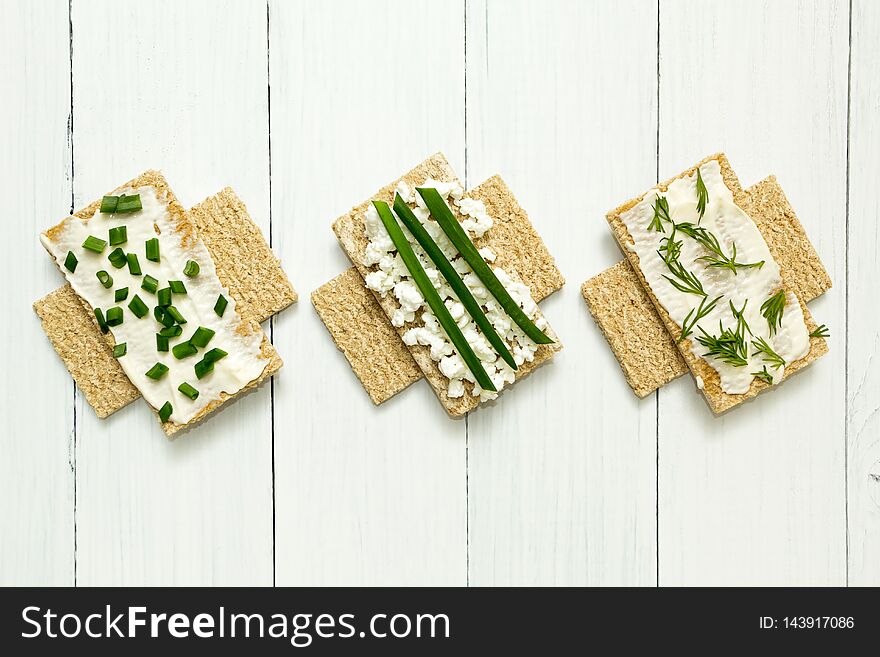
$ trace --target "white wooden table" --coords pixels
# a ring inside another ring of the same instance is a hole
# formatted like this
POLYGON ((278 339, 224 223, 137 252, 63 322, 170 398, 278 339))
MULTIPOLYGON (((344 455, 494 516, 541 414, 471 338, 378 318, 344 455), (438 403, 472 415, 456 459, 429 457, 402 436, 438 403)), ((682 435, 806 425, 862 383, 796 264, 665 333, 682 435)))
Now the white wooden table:
POLYGON ((0 171, 5 207, 2 275, 4 368, 0 384, 0 584, 107 585, 212 584, 400 584, 477 585, 880 584, 880 358, 878 169, 880 161, 880 3, 871 1, 515 2, 497 0, 333 2, 120 2, 3 0, 0 27, 0 171), (161 168, 186 206, 230 184, 272 241, 302 299, 269 326, 286 365, 275 381, 174 443, 166 440, 142 401, 103 421, 96 418, 45 338, 29 304, 63 282, 36 239, 39 231, 145 168, 161 168), (449 420, 423 382, 378 409, 372 405, 315 314, 307 295, 348 265, 328 226, 334 218, 435 150, 442 150, 470 186, 500 172, 531 214, 569 283, 542 306, 567 347, 550 366, 464 421, 449 420), (633 396, 578 293, 581 282, 620 259, 603 217, 606 210, 714 151, 725 150, 745 185, 776 173, 833 278, 834 288, 810 308, 832 330, 831 354, 766 398, 716 420, 686 376, 643 401, 633 396))

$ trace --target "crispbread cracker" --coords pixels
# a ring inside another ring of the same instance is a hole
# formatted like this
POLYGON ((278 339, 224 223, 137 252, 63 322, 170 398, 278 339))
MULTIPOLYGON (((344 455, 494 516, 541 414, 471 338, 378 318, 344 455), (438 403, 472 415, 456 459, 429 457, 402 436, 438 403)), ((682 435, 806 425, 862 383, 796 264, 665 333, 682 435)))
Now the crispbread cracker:
MULTIPOLYGON (((182 243, 199 238, 197 227, 179 203, 161 173, 150 170, 116 189, 126 188, 153 187, 156 191, 157 197, 167 203, 167 210, 175 223, 175 231, 182 243)), ((43 320, 44 328, 76 381, 89 380, 89 386, 95 394, 95 384, 111 383, 119 375, 126 377, 117 362, 115 370, 88 369, 93 366, 101 367, 106 364, 106 360, 79 362, 71 356, 65 357, 71 350, 79 348, 78 344, 58 344, 54 339, 64 337, 53 323, 49 328, 43 320)), ((266 364, 261 374, 234 395, 223 395, 203 408, 192 420, 182 425, 170 421, 162 424, 162 428, 168 436, 196 424, 227 401, 258 385, 281 367, 282 361, 264 333, 260 349, 266 364)), ((87 223, 95 218, 102 201, 97 200, 46 231, 45 235, 51 239, 61 230, 67 221, 78 220, 87 223)), ((231 241, 225 238, 217 231, 219 223, 209 227, 215 229, 215 248, 222 258, 242 257, 238 249, 230 249, 231 241)), ((87 302, 74 293, 90 320, 99 341, 103 341, 108 347, 113 344, 113 336, 101 334, 91 308, 87 302)), ((244 206, 231 207, 231 190, 223 190, 223 201, 216 204, 218 208, 222 207, 228 210, 230 216, 247 217, 244 206)), ((238 330, 263 333, 256 319, 243 317, 238 330)), ((112 397, 95 400, 107 416, 119 403, 112 397)), ((58 299, 44 308, 40 301, 33 306, 41 317, 57 319, 59 315, 46 312, 47 307, 58 307, 58 299)), ((237 266, 228 266, 225 272, 236 281, 237 266)), ((202 215, 203 220, 211 214, 206 210, 202 215)), ((251 303, 251 313, 256 309, 256 304, 251 303)), ((261 249, 258 243, 254 250, 259 253, 261 249)), ((290 286, 282 271, 281 278, 290 286)), ((213 260, 215 253, 209 249, 213 260)), ((284 287, 280 283, 276 289, 284 287)))
MULTIPOLYGON (((704 360, 691 352, 689 339, 676 344, 691 372, 703 381, 702 392, 713 413, 721 413, 758 394, 771 386, 757 379, 753 380, 748 393, 733 395, 725 393, 721 390, 719 374, 704 360)), ((629 260, 636 276, 653 303, 670 336, 678 336, 681 330, 671 319, 650 288, 639 266, 638 256, 627 248, 633 241, 620 215, 633 207, 644 198, 644 193, 610 212, 606 218, 623 252, 629 260)), ((676 179, 693 175, 698 167, 714 159, 719 163, 723 180, 731 191, 735 202, 748 213, 751 209, 748 196, 742 189, 737 178, 724 154, 717 154, 704 159, 686 171, 658 186, 663 191, 676 179)), ((805 357, 786 366, 783 379, 795 373, 827 352, 827 345, 823 338, 810 338, 810 352, 805 357)), ((807 326, 812 331, 816 326, 803 300, 799 298, 807 326)), ((793 286, 782 271, 783 285, 785 289, 793 291, 793 286)))
MULTIPOLYGON (((631 387, 640 398, 689 371, 687 366, 628 260, 624 260, 582 284, 582 293, 596 322, 608 341, 631 387)), ((770 176, 746 190, 747 201, 743 208, 755 222, 765 239, 791 291, 807 304, 831 288, 831 280, 775 177, 770 176)))
MULTIPOLYGON (((516 202, 509 190, 500 178, 496 176, 474 190, 466 193, 472 198, 483 200, 496 223, 483 238, 474 240, 476 247, 497 246, 495 266, 503 267, 515 281, 520 275, 531 288, 533 279, 536 286, 546 293, 561 286, 564 281, 542 241, 532 228, 525 213, 516 202), (523 267, 530 279, 519 273, 519 265, 523 267)), ((445 181, 459 180, 442 154, 438 152, 333 223, 333 229, 344 249, 361 275, 365 276, 370 270, 362 265, 363 256, 367 242, 362 217, 371 200, 392 201, 397 181, 403 178, 411 188, 422 185, 427 178, 445 181)), ((446 393, 448 381, 431 358, 428 347, 417 345, 407 349, 431 385, 443 405, 451 415, 458 416, 476 408, 480 400, 469 394, 470 384, 466 384, 467 393, 461 398, 450 398, 446 393)), ((562 347, 551 328, 546 333, 558 341, 553 344, 539 346, 533 362, 524 364, 517 370, 517 381, 551 357, 562 347)), ((382 380, 374 387, 372 381, 365 387, 374 400, 383 398, 388 392, 397 390, 382 380)), ((395 303, 389 296, 384 299, 374 296, 388 319, 395 308, 395 303)), ((340 335, 329 326, 335 340, 340 344, 340 335)), ((402 336, 406 329, 394 329, 398 336, 402 336)), ((352 362, 357 374, 360 366, 352 362)))

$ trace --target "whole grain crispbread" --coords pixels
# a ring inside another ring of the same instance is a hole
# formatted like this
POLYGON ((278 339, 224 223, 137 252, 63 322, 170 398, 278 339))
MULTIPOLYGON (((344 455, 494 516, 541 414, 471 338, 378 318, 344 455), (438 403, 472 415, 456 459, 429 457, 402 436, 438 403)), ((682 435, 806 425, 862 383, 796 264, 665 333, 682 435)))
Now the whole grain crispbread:
MULTIPOLYGON (((605 336, 624 372, 627 381, 638 396, 643 397, 689 371, 687 366, 628 260, 622 261, 585 282, 582 287, 582 294, 598 326, 605 336), (628 338, 637 335, 633 341, 628 338)), ((775 177, 770 176, 746 190, 747 201, 743 207, 759 228, 792 291, 807 304, 831 288, 831 280, 775 177)))
MULTIPOLYGON (((472 198, 484 201, 488 211, 496 222, 483 238, 473 240, 478 249, 489 245, 498 256, 494 264, 503 268, 516 280, 519 276, 531 288, 536 302, 565 283, 546 247, 531 225, 527 216, 500 177, 495 176, 466 194, 472 198)), ((428 178, 444 181, 458 180, 443 154, 437 153, 334 222, 333 229, 344 249, 363 278, 370 270, 361 263, 367 242, 362 217, 371 200, 392 201, 398 180, 405 180, 411 188, 420 185, 428 178)), ((337 344, 346 355, 374 402, 380 403, 411 383, 407 377, 391 381, 380 373, 375 378, 371 366, 362 362, 364 357, 353 358, 357 345, 348 331, 358 330, 356 326, 334 324, 328 327, 337 344)), ((469 394, 470 384, 466 384, 467 393, 461 398, 449 398, 446 392, 448 381, 431 358, 428 348, 417 345, 406 349, 434 390, 443 405, 452 416, 459 416, 477 407, 479 400, 469 394)), ((517 381, 548 359, 562 347, 551 328, 547 332, 558 341, 554 344, 539 346, 533 362, 524 364, 517 372, 517 381)), ((347 302, 342 296, 336 299, 326 296, 334 290, 325 286, 317 290, 312 303, 327 305, 347 302)), ((396 307, 394 299, 374 296, 390 327, 390 316, 396 307)), ((398 337, 396 343, 387 335, 381 337, 389 354, 399 353, 400 338, 406 329, 393 329, 398 337)), ((371 318, 366 325, 373 325, 375 320, 371 318)))
MULTIPOLYGON (((721 413, 753 397, 772 386, 756 379, 752 383, 749 391, 743 394, 731 395, 722 391, 718 374, 705 360, 694 355, 690 348, 690 339, 675 344, 692 374, 702 380, 702 393, 714 413, 721 413)), ((671 319, 650 288, 640 269, 638 255, 628 248, 633 242, 621 215, 639 203, 644 198, 644 194, 627 202, 609 213, 606 218, 620 247, 632 266, 633 272, 652 302, 669 335, 677 339, 680 329, 671 319)), ((748 196, 742 188, 725 155, 720 153, 708 157, 684 172, 658 186, 662 192, 676 179, 693 175, 698 167, 712 160, 716 160, 720 166, 723 180, 733 194, 734 201, 748 213, 750 209, 748 196)), ((799 371, 827 352, 827 344, 823 338, 810 338, 810 352, 805 357, 786 366, 783 379, 799 371)), ((816 325, 803 300, 799 297, 807 327, 812 331, 816 325)), ((784 289, 793 291, 794 287, 786 276, 786 272, 782 272, 784 289)), ((821 263, 813 250, 816 267, 821 267, 821 263)))

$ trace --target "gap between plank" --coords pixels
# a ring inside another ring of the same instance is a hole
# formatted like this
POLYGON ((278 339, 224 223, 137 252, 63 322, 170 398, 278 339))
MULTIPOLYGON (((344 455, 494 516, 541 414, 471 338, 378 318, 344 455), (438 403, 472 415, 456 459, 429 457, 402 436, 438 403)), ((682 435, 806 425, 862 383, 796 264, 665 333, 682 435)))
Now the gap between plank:
POLYGON ((848 33, 847 86, 846 131, 846 178, 845 201, 845 245, 844 266, 845 272, 844 295, 845 300, 844 319, 844 409, 843 419, 844 427, 844 485, 845 519, 845 585, 849 587, 850 551, 850 543, 848 497, 849 488, 848 483, 849 391, 849 343, 848 339, 849 319, 849 239, 850 235, 849 224, 850 194, 850 145, 851 99, 852 50, 852 21, 853 1, 849 0, 848 33))
MULTIPOLYGON (((270 7, 269 0, 266 1, 266 41, 267 63, 266 69, 267 81, 267 130, 268 152, 268 186, 269 198, 268 202, 269 214, 269 245, 271 250, 273 243, 272 188, 272 159, 271 136, 271 84, 270 73, 271 69, 270 30, 270 7)), ((272 586, 276 587, 276 493, 275 470, 275 402, 274 375, 270 379, 270 423, 271 445, 271 481, 272 523, 272 586)), ((270 342, 274 344, 274 315, 269 319, 269 332, 270 342)))

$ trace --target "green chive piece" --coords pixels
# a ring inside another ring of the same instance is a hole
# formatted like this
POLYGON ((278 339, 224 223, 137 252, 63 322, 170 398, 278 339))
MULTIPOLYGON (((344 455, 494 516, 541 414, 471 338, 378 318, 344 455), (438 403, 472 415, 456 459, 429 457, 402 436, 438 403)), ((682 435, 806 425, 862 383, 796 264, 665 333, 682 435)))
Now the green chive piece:
POLYGON ((393 243, 421 293, 463 360, 473 374, 477 382, 482 389, 494 392, 497 390, 445 305, 424 270, 387 203, 380 201, 372 201, 393 243))
POLYGON ((138 318, 143 318, 149 312, 147 306, 140 298, 136 293, 132 299, 128 306, 132 313, 138 318))
POLYGON ((160 335, 170 338, 175 337, 179 337, 182 333, 182 328, 178 325, 172 325, 174 326, 167 327, 160 330, 160 335))
POLYGON ((175 321, 173 317, 166 312, 166 308, 159 306, 154 306, 154 315, 155 319, 165 326, 167 329, 175 325, 175 321))
POLYGON ((96 276, 104 288, 110 288, 113 284, 113 280, 109 273, 105 270, 101 270, 96 273, 96 276))
POLYGON ((158 305, 163 307, 171 305, 172 301, 172 291, 170 287, 166 287, 158 290, 157 297, 158 305))
POLYGON ((188 383, 184 382, 178 388, 179 391, 187 397, 192 400, 197 399, 199 395, 199 391, 194 388, 188 383))
POLYGON ((166 313, 172 317, 176 323, 181 324, 185 324, 186 320, 172 304, 165 309, 166 313))
POLYGON ((187 294, 187 291, 182 281, 176 280, 169 280, 168 282, 172 293, 175 294, 187 294))
POLYGON ((102 332, 106 334, 109 330, 108 326, 105 320, 104 314, 100 308, 94 308, 94 314, 98 323, 99 327, 102 332))
POLYGON ((127 242, 127 226, 120 226, 109 229, 109 242, 112 247, 127 242))
POLYGON ((117 205, 119 198, 118 196, 103 196, 100 208, 100 213, 113 213, 116 211, 117 205))
POLYGON ((142 209, 141 199, 139 194, 133 195, 123 195, 119 197, 116 208, 116 212, 121 213, 127 213, 137 211, 142 209))
POLYGON ((118 288, 120 289, 115 290, 114 298, 115 302, 119 302, 123 301, 127 299, 129 290, 128 287, 118 288))
POLYGON ((145 245, 146 253, 146 259, 155 262, 159 262, 160 258, 159 247, 159 243, 158 238, 153 238, 146 241, 145 245))
POLYGON ((188 342, 183 342, 176 345, 172 348, 172 352, 175 358, 179 360, 189 357, 197 353, 197 348, 188 342))
POLYGON ((108 243, 104 240, 93 236, 88 236, 84 242, 82 243, 82 247, 86 249, 101 254, 106 247, 108 243))
POLYGON ((118 269, 124 267, 127 261, 125 253, 119 246, 109 254, 108 259, 114 267, 118 269))
POLYGON ((166 422, 169 418, 173 412, 173 408, 170 402, 166 401, 159 411, 159 417, 161 422, 166 422))
POLYGON ((502 339, 495 330, 479 304, 452 265, 419 220, 399 194, 395 194, 393 209, 401 221, 410 231, 441 273, 475 322, 481 330, 494 349, 515 372, 518 368, 513 356, 502 339))
POLYGON ((186 276, 191 277, 197 276, 200 270, 199 264, 193 260, 189 260, 185 265, 183 272, 186 276))
POLYGON ((222 317, 228 304, 227 300, 222 294, 219 295, 214 307, 214 311, 218 316, 222 317))
POLYGON ((156 336, 157 351, 161 352, 165 352, 169 351, 169 338, 165 336, 161 335, 161 333, 157 333, 156 336))
POLYGON ((213 348, 204 354, 203 360, 214 363, 220 360, 229 354, 222 349, 218 348, 213 348))
POLYGON ((200 380, 209 373, 213 371, 214 366, 214 362, 209 362, 203 359, 195 364, 194 370, 196 377, 200 380))
POLYGON ((169 368, 165 365, 158 362, 146 372, 146 376, 152 379, 157 380, 164 376, 168 372, 169 368))
POLYGON ((152 294, 156 293, 158 286, 158 280, 150 275, 144 275, 142 282, 141 288, 152 294))
POLYGON ((78 264, 78 260, 72 251, 68 251, 64 264, 65 268, 72 273, 74 273, 78 264))
POLYGON ((441 196, 435 188, 416 188, 420 194, 432 216, 480 280, 516 324, 537 344, 550 344, 555 341, 539 330, 512 298, 482 257, 441 196))
POLYGON ((126 257, 129 269, 131 275, 137 276, 142 274, 142 273, 137 254, 133 253, 128 253, 126 257))
POLYGON ((205 348, 215 334, 214 330, 199 326, 190 339, 189 342, 196 347, 201 348, 205 348))
POLYGON ((127 343, 119 343, 114 346, 113 351, 113 357, 119 358, 127 354, 127 343))
POLYGON ((122 308, 118 306, 114 306, 106 311, 106 322, 109 327, 121 325, 123 322, 123 312, 122 308))

